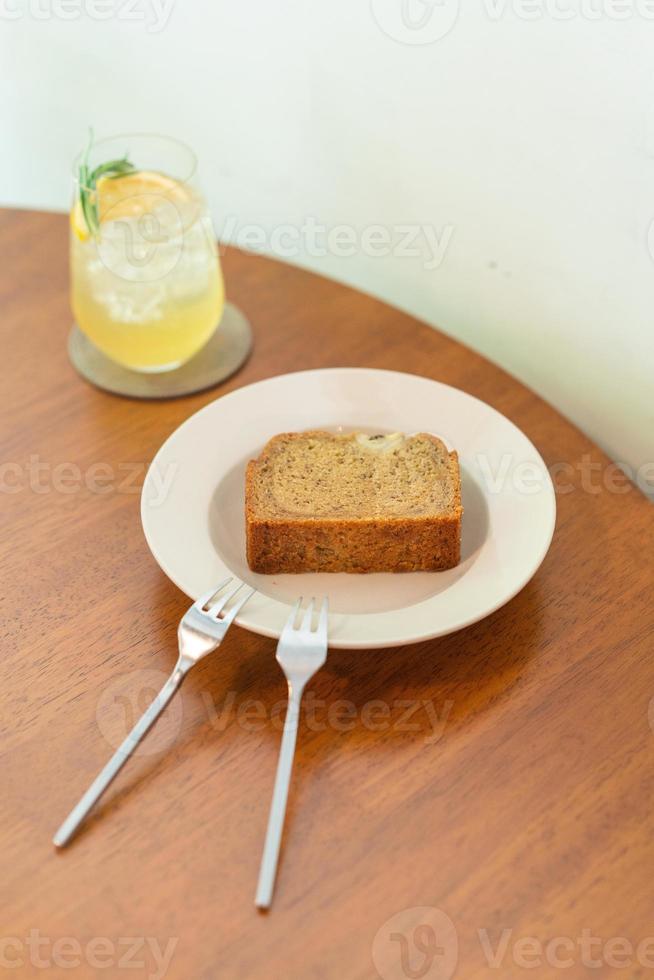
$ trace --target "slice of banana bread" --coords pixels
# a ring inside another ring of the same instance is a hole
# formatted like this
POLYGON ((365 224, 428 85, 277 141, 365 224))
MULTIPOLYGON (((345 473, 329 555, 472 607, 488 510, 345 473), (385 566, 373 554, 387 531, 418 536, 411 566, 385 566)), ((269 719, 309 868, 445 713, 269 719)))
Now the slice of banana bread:
POLYGON ((442 570, 456 566, 460 559, 461 502, 458 457, 437 438, 425 433, 407 437, 400 433, 372 436, 359 433, 336 435, 321 431, 279 434, 267 443, 258 459, 248 462, 245 493, 247 556, 249 567, 258 573, 359 572, 442 570))

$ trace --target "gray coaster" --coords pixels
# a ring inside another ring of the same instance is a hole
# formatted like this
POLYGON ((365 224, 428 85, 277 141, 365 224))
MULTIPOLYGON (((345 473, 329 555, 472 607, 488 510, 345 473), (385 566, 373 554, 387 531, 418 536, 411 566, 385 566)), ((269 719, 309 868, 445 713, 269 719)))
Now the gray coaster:
POLYGON ((252 346, 252 332, 248 320, 240 310, 227 302, 219 325, 210 340, 194 357, 177 369, 159 373, 139 372, 123 367, 110 359, 94 346, 82 331, 74 324, 69 335, 68 350, 71 362, 80 375, 94 385, 106 391, 124 396, 146 399, 161 399, 177 397, 201 391, 216 385, 234 373, 246 361, 252 346))

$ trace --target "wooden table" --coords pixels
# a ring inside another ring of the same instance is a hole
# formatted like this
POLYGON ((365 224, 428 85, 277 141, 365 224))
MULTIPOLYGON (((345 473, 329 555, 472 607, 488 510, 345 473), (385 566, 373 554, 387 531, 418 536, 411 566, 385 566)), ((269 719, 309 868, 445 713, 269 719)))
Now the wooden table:
POLYGON ((63 216, 5 211, 1 217, 2 441, 0 495, 3 534, 2 642, 2 915, 0 967, 17 976, 162 976, 158 957, 173 953, 165 976, 186 979, 351 980, 402 978, 575 977, 610 974, 615 962, 630 963, 620 976, 649 976, 654 960, 654 885, 653 582, 654 512, 640 492, 618 479, 603 455, 557 412, 501 370, 445 336, 371 298, 281 263, 230 250, 223 259, 230 297, 251 316, 257 346, 246 368, 218 390, 169 403, 141 403, 105 395, 81 382, 68 363, 67 221, 63 216), (148 462, 167 435, 190 414, 227 390, 283 372, 331 365, 394 368, 435 378, 477 395, 513 419, 537 445, 559 482, 557 531, 547 559, 533 580, 507 607, 459 634, 401 649, 354 653, 336 650, 311 686, 312 707, 301 728, 283 857, 273 911, 257 915, 253 899, 279 743, 284 680, 274 660, 274 642, 233 629, 219 654, 192 673, 179 702, 119 779, 73 846, 58 854, 50 843, 54 829, 108 757, 112 745, 174 662, 176 626, 188 603, 153 563, 140 529, 138 491, 148 462))

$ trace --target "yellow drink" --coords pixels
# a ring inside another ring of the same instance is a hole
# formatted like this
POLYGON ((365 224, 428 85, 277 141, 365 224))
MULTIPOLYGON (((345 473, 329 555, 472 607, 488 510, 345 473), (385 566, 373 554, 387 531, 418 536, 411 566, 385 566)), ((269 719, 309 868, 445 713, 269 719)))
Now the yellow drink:
POLYGON ((110 358, 127 367, 142 371, 172 370, 193 356, 209 340, 221 317, 224 304, 224 288, 211 226, 203 200, 186 185, 154 171, 137 171, 121 177, 101 177, 94 192, 99 224, 95 234, 90 232, 78 197, 71 213, 71 303, 77 323, 95 345, 110 358))

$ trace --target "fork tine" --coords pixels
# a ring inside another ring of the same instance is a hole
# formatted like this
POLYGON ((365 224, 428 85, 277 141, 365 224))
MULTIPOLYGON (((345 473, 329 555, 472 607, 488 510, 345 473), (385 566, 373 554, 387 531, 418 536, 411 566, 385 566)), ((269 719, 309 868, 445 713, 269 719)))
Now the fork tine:
POLYGON ((230 626, 235 617, 246 602, 254 595, 256 591, 254 588, 250 588, 237 602, 229 611, 225 616, 223 622, 230 626))
POLYGON ((303 599, 304 598, 300 597, 295 604, 291 613, 286 623, 282 632, 293 631, 298 612, 301 607, 303 599))
POLYGON ((322 603, 318 622, 317 633, 319 637, 324 638, 328 637, 327 636, 329 603, 327 595, 325 596, 322 603))
POLYGON ((216 603, 209 607, 208 611, 208 615, 215 617, 219 614, 229 601, 243 586, 244 582, 237 582, 234 588, 221 597, 216 603))
POLYGON ((311 629, 313 611, 315 603, 315 599, 316 598, 312 597, 302 619, 301 629, 304 631, 310 631, 311 629))
POLYGON ((203 607, 208 603, 210 599, 232 581, 233 577, 231 576, 213 588, 202 596, 194 603, 194 607, 199 611, 203 611, 203 607))

